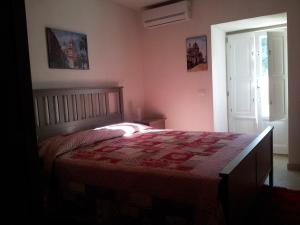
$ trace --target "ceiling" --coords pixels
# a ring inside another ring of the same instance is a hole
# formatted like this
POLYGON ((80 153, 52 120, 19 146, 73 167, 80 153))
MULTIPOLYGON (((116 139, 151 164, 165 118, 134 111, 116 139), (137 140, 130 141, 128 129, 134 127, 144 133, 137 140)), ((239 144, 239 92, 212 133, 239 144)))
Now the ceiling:
POLYGON ((140 9, 145 7, 148 6, 155 4, 165 2, 169 0, 110 0, 112 1, 122 5, 129 8, 136 10, 140 10, 140 9))

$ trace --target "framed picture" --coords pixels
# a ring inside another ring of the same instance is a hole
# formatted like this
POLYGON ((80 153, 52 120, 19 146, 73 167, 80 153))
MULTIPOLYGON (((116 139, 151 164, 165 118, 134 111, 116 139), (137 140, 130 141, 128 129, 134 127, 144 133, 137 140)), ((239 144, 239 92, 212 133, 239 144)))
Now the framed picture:
POLYGON ((187 66, 187 70, 190 72, 203 71, 208 69, 207 58, 207 38, 206 34, 201 36, 191 37, 186 39, 186 46, 187 66))
POLYGON ((50 28, 46 28, 47 47, 48 53, 48 60, 49 68, 66 69, 78 69, 85 70, 89 69, 88 53, 87 42, 87 36, 84 34, 72 32, 56 29, 50 28))

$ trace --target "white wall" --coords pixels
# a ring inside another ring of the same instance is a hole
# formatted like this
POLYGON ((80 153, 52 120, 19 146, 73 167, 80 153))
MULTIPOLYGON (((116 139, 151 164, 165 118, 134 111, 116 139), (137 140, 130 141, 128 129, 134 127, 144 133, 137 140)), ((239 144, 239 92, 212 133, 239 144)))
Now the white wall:
POLYGON ((214 131, 224 132, 228 132, 227 104, 227 93, 226 58, 226 46, 225 42, 226 34, 223 30, 220 29, 215 26, 211 26, 211 40, 212 62, 212 81, 213 103, 213 119, 214 131))
POLYGON ((274 127, 273 136, 273 142, 274 150, 273 148, 274 153, 279 154, 288 154, 288 128, 287 117, 286 119, 275 121, 271 121, 263 120, 262 126, 265 127, 269 126, 273 126, 274 127))
POLYGON ((170 25, 151 30, 144 30, 143 35, 143 49, 144 67, 145 91, 145 106, 148 112, 159 113, 164 114, 167 119, 166 123, 168 128, 196 130, 213 130, 212 93, 212 82, 210 29, 211 25, 232 21, 261 16, 287 12, 288 22, 288 33, 289 83, 289 162, 292 164, 300 164, 300 140, 299 136, 300 130, 300 75, 300 69, 299 65, 300 53, 300 44, 299 40, 300 32, 299 24, 300 18, 300 1, 296 0, 254 0, 250 1, 246 0, 192 0, 193 18, 189 22, 170 25), (208 71, 192 73, 186 73, 185 44, 185 39, 192 36, 204 34, 208 35, 208 58, 209 67, 208 71))
POLYGON ((136 12, 109 1, 101 0, 25 0, 26 10, 32 80, 34 89, 38 88, 98 86, 118 85, 124 87, 124 97, 125 119, 130 120, 136 118, 137 107, 143 107, 143 83, 142 70, 141 47, 141 32, 138 24, 139 18, 136 12), (90 69, 86 70, 52 69, 48 68, 45 27, 57 28, 87 34, 88 54, 90 69))

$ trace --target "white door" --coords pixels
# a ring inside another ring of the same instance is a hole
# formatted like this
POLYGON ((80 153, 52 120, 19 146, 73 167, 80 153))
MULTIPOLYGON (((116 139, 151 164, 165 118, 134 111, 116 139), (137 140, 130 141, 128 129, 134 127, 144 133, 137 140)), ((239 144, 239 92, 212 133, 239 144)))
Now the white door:
POLYGON ((287 103, 287 44, 286 31, 266 32, 255 32, 256 40, 256 72, 258 83, 257 95, 258 99, 257 102, 259 129, 262 130, 269 126, 274 126, 274 134, 273 139, 274 149, 274 153, 281 154, 288 154, 288 126, 287 103))
POLYGON ((287 92, 288 88, 287 79, 287 36, 286 31, 279 31, 267 32, 267 31, 237 34, 228 36, 227 47, 227 79, 228 97, 228 113, 229 131, 233 132, 254 133, 260 132, 269 125, 274 126, 274 137, 273 141, 274 147, 274 153, 281 154, 288 154, 288 119, 287 92))
POLYGON ((275 32, 267 32, 268 52, 269 94, 269 120, 263 120, 263 127, 270 125, 274 126, 274 153, 281 154, 288 154, 288 104, 288 85, 287 81, 288 77, 287 75, 288 71, 287 64, 287 31, 279 31, 275 32))
POLYGON ((287 90, 287 41, 286 32, 267 32, 268 44, 268 52, 269 74, 269 97, 270 105, 269 107, 270 113, 269 117, 270 121, 274 121, 284 119, 287 115, 287 94, 286 96, 287 90))
POLYGON ((255 133, 259 130, 257 128, 256 109, 256 103, 255 90, 256 86, 255 73, 254 38, 254 33, 243 33, 241 34, 236 34, 228 36, 227 45, 227 67, 228 101, 228 108, 229 132, 255 133))

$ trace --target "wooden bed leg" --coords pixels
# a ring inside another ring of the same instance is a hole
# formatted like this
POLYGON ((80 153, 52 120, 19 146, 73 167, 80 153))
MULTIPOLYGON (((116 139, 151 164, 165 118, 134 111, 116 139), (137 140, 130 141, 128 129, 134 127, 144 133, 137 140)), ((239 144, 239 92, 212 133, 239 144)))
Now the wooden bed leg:
POLYGON ((271 132, 270 144, 271 154, 270 158, 271 156, 271 169, 269 175, 269 186, 272 187, 273 187, 273 129, 271 132))

